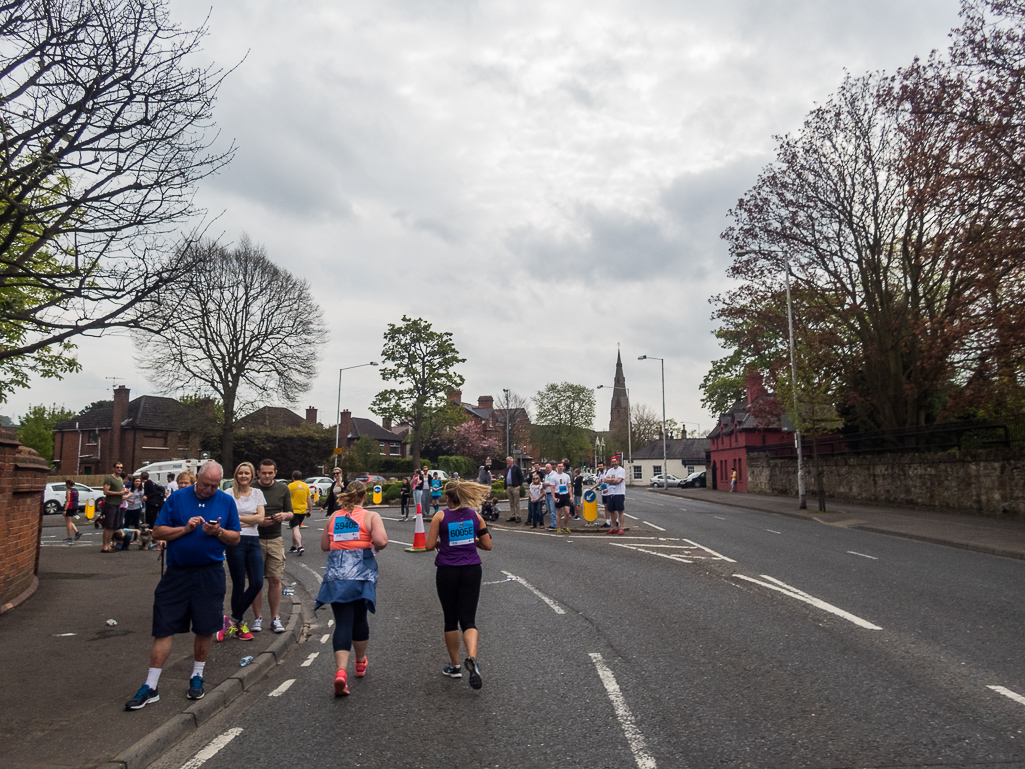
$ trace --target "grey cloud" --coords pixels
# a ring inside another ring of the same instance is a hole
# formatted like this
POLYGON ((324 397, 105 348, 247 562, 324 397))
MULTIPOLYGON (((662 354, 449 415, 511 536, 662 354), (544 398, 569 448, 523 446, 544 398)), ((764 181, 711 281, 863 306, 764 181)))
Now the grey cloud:
POLYGON ((415 217, 405 210, 400 210, 393 213, 394 218, 410 229, 431 234, 451 246, 459 245, 462 241, 461 237, 444 219, 428 217, 415 217))

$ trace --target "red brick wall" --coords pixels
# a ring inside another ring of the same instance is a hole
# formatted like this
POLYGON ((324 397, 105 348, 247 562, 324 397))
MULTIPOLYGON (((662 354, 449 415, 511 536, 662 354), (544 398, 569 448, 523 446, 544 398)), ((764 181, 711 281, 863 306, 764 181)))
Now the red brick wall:
POLYGON ((37 569, 42 523, 42 491, 47 479, 48 465, 34 450, 22 446, 11 433, 0 429, 0 605, 10 601, 29 588, 37 569))

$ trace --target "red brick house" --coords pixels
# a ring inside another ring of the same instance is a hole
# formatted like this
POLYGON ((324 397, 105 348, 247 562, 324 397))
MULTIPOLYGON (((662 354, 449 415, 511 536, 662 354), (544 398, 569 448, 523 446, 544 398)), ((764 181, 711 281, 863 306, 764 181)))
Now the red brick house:
POLYGON ((235 421, 235 429, 240 430, 253 429, 280 430, 300 427, 305 423, 317 425, 317 409, 312 407, 306 408, 306 419, 287 408, 281 407, 265 406, 235 421))
POLYGON ((391 430, 390 420, 385 420, 384 424, 380 425, 367 418, 353 418, 350 411, 346 410, 341 412, 338 428, 340 448, 348 448, 352 446, 363 437, 368 437, 378 442, 379 451, 382 456, 388 456, 398 458, 405 458, 410 456, 410 446, 404 442, 404 435, 391 430))
POLYGON ((129 401, 129 388, 121 386, 115 389, 113 405, 94 409, 57 425, 54 430, 54 458, 62 474, 75 475, 101 474, 109 471, 115 461, 121 461, 128 473, 149 463, 181 458, 197 458, 200 453, 200 437, 213 420, 213 404, 210 400, 207 412, 187 406, 172 398, 145 395, 129 401))
MULTIPOLYGON (((533 459, 534 449, 529 445, 530 425, 529 416, 524 408, 496 409, 493 395, 479 396, 476 405, 462 402, 462 390, 452 390, 447 393, 447 400, 451 403, 461 406, 469 420, 482 426, 485 438, 494 438, 504 453, 506 442, 506 418, 509 420, 511 448, 512 455, 522 463, 533 459)), ((496 458, 498 466, 502 466, 502 462, 496 458)))
POLYGON ((710 488, 729 489, 733 470, 738 472, 737 492, 748 491, 747 461, 750 448, 781 444, 792 439, 793 433, 783 431, 775 398, 764 390, 760 373, 754 372, 748 375, 746 400, 738 400, 730 410, 720 416, 717 425, 709 434, 709 461, 707 480, 710 488))

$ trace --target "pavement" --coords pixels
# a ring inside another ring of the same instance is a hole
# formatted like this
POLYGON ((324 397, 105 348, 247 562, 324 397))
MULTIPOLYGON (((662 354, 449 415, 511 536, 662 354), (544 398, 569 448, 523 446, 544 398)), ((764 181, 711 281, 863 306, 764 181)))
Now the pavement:
MULTIPOLYGON (((145 767, 169 747, 251 688, 282 660, 290 647, 299 639, 305 624, 301 586, 294 596, 283 596, 280 613, 287 632, 275 635, 268 627, 248 642, 234 640, 213 646, 204 672, 206 697, 194 702, 185 698, 192 667, 192 637, 178 636, 159 683, 160 701, 138 711, 126 712, 123 707, 145 680, 151 641, 152 595, 162 571, 157 550, 100 553, 101 532, 83 519, 77 523, 84 536, 73 546, 63 545, 64 530, 61 516, 45 516, 38 589, 27 601, 0 616, 0 641, 4 662, 0 667, 0 744, 4 745, 2 765, 8 769, 36 769, 42 767, 145 767), (239 660, 250 655, 255 661, 243 667, 239 660)), ((286 571, 285 586, 294 581, 286 571)))
MULTIPOLYGON (((283 660, 292 645, 302 638, 309 623, 303 606, 312 604, 300 581, 286 573, 285 586, 298 581, 295 596, 283 596, 282 617, 288 632, 277 636, 266 629, 250 642, 232 641, 214 645, 205 672, 207 697, 195 704, 185 698, 192 658, 190 638, 178 637, 160 683, 161 701, 140 711, 126 712, 123 706, 145 679, 150 644, 152 592, 161 574, 157 552, 133 550, 106 555, 100 553, 100 531, 79 521, 84 537, 72 547, 63 545, 63 524, 59 516, 45 516, 38 589, 32 597, 0 617, 0 642, 5 663, 0 668, 0 744, 4 745, 4 766, 13 769, 36 769, 40 767, 121 767, 141 769, 249 690, 283 660), (254 656, 254 662, 242 668, 239 663, 243 656, 254 656)), ((1025 521, 994 519, 955 513, 911 510, 827 500, 828 513, 798 509, 797 499, 705 489, 654 490, 632 487, 628 495, 654 494, 810 520, 1025 560, 1025 521)), ((574 533, 597 532, 574 521, 574 533)), ((302 568, 299 559, 289 556, 289 569, 302 568)), ((638 521, 630 521, 638 531, 645 527, 638 521)), ((502 505, 502 528, 507 513, 502 505)))

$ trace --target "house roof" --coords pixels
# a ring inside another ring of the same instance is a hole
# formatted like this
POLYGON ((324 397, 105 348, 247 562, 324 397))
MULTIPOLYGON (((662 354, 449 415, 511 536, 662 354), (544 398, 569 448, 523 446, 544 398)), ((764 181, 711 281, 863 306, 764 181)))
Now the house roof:
MULTIPOLYGON (((201 431, 208 426, 208 419, 199 411, 172 398, 144 395, 129 402, 126 419, 122 423, 122 428, 130 428, 175 431, 201 431)), ((110 405, 85 412, 74 418, 60 423, 54 428, 56 431, 110 429, 112 425, 114 407, 110 405)))
POLYGON ((734 430, 771 429, 781 430, 781 421, 779 417, 770 415, 756 416, 751 413, 751 406, 761 406, 764 411, 775 398, 770 395, 766 394, 758 396, 752 404, 747 404, 744 399, 740 399, 725 413, 720 415, 717 425, 709 434, 708 438, 714 438, 734 430))
POLYGON ((401 443, 402 438, 369 419, 363 418, 352 418, 350 431, 348 437, 356 439, 366 436, 378 441, 397 443, 401 443))
MULTIPOLYGON (((671 459, 678 459, 686 462, 691 461, 704 463, 706 452, 710 447, 710 441, 706 438, 688 438, 686 439, 671 439, 666 441, 666 458, 671 459)), ((663 441, 659 439, 651 442, 642 448, 633 452, 632 460, 663 459, 663 441)))
POLYGON ((301 426, 306 422, 301 416, 284 407, 265 406, 236 421, 235 426, 241 429, 253 428, 278 429, 296 428, 301 426))
MULTIPOLYGON (((493 417, 500 420, 504 420, 507 409, 501 408, 481 408, 469 403, 460 403, 459 405, 470 414, 486 421, 493 417)), ((512 408, 508 410, 510 414, 510 423, 515 423, 528 416, 524 408, 512 408)))

